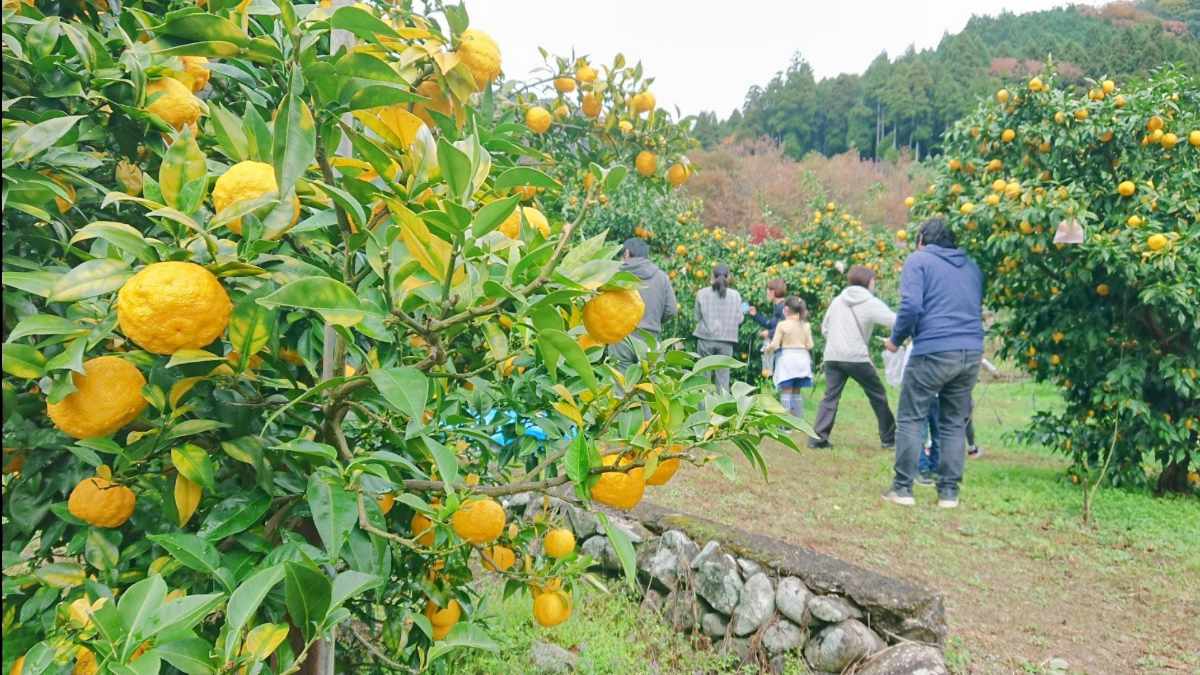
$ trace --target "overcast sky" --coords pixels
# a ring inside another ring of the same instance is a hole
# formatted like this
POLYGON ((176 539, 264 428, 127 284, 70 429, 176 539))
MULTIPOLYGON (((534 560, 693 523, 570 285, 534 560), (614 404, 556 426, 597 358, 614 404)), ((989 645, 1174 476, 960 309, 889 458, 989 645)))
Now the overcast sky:
MULTIPOLYGON (((472 26, 492 34, 501 47, 505 74, 521 79, 543 63, 536 47, 541 46, 556 54, 568 54, 572 48, 606 64, 619 51, 631 62, 642 61, 648 73, 657 78, 653 88, 661 107, 678 106, 685 115, 714 109, 722 118, 741 105, 749 85, 765 83, 786 65, 797 50, 813 65, 818 77, 863 71, 874 57, 885 49, 893 58, 913 43, 919 49, 936 46, 945 32, 960 32, 972 14, 996 15, 1005 10, 1020 13, 1064 5, 1064 0, 743 0, 733 2, 657 0, 467 0, 472 26)), ((1076 4, 1104 4, 1104 0, 1077 0, 1076 4)))

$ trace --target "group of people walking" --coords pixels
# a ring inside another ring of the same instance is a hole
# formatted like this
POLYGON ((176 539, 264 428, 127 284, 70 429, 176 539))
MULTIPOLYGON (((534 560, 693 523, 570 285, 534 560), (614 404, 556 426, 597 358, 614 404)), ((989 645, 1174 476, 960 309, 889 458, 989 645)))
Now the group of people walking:
MULTIPOLYGON (((978 454, 971 425, 972 393, 983 360, 982 273, 957 245, 953 233, 942 219, 932 219, 920 225, 916 251, 907 258, 900 279, 900 305, 896 313, 874 295, 876 276, 870 268, 854 265, 846 273, 847 285, 827 307, 819 328, 825 340, 822 362, 826 385, 816 416, 809 448, 828 448, 845 383, 852 380, 864 390, 875 416, 881 447, 895 450, 894 479, 882 498, 897 505, 914 505, 914 484, 937 485, 939 507, 956 508, 970 439, 971 454, 978 454), (871 337, 879 326, 890 331, 882 346, 892 353, 908 348, 896 416, 891 412, 885 387, 870 357, 871 337)), ((813 334, 805 301, 789 293, 785 280, 772 279, 765 290, 772 310, 762 314, 733 288, 730 269, 721 263, 713 269, 710 285, 697 292, 694 307, 696 350, 700 356, 733 354, 739 341, 739 329, 747 314, 762 328, 764 373, 771 375, 783 407, 794 416, 804 417, 804 390, 813 386, 813 334)), ((637 238, 625 241, 623 268, 640 277, 646 310, 638 329, 657 338, 664 320, 678 313, 678 303, 668 276, 648 259, 647 243, 637 238)), ((637 361, 636 349, 627 342, 612 346, 611 356, 625 367, 637 361)), ((724 368, 712 372, 718 391, 730 390, 730 369, 724 368)))

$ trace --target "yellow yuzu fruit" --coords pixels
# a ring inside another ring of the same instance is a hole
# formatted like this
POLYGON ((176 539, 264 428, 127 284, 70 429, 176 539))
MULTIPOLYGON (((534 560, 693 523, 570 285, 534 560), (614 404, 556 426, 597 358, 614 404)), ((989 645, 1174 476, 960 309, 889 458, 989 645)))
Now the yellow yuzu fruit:
MULTIPOLYGON (((273 166, 267 163, 250 160, 244 160, 232 166, 215 181, 212 193, 213 208, 217 214, 243 200, 253 200, 278 191, 278 185, 273 166)), ((295 225, 300 215, 300 203, 297 195, 292 193, 292 205, 291 224, 295 225)), ((231 231, 240 235, 243 229, 240 217, 225 224, 231 231)), ((281 236, 283 232, 269 233, 269 239, 281 236)))
POLYGON ((625 289, 603 291, 585 303, 583 311, 583 322, 589 336, 596 341, 603 344, 615 344, 631 333, 642 319, 645 311, 645 304, 638 291, 625 289))
POLYGON ((544 627, 552 627, 560 624, 567 620, 571 613, 571 607, 569 599, 563 590, 554 590, 535 594, 533 602, 533 615, 537 623, 544 627))
POLYGON ((232 309, 229 296, 216 277, 204 267, 189 262, 169 261, 149 265, 127 280, 118 293, 117 304, 118 323, 123 334, 143 349, 156 354, 171 354, 180 349, 198 349, 208 345, 225 332, 232 309))
POLYGON ((391 493, 386 493, 377 497, 376 502, 382 514, 386 516, 392 509, 395 503, 395 495, 391 493))
POLYGON ((597 77, 597 73, 595 69, 585 63, 578 67, 575 74, 575 78, 582 83, 592 83, 597 77))
POLYGON ((197 125, 202 110, 200 100, 196 98, 188 86, 173 78, 165 77, 150 82, 146 87, 148 105, 146 111, 157 116, 175 129, 180 130, 187 126, 197 125))
POLYGON ((550 129, 552 118, 549 112, 544 108, 540 106, 533 106, 526 112, 525 119, 526 124, 534 133, 543 134, 550 129))
POLYGON ((496 545, 491 547, 483 549, 481 553, 484 568, 493 571, 505 571, 512 567, 515 563, 515 554, 512 549, 502 545, 496 545))
POLYGON ((554 87, 560 94, 564 94, 572 92, 576 89, 576 84, 575 80, 569 77, 559 77, 554 79, 554 87))
POLYGON ((134 365, 116 356, 98 356, 83 363, 84 374, 73 373, 72 377, 76 390, 58 403, 47 403, 47 414, 56 427, 73 438, 82 439, 108 436, 135 420, 148 405, 141 392, 147 381, 134 365))
POLYGON ((592 118, 597 117, 601 111, 602 106, 600 101, 593 93, 585 93, 581 100, 581 107, 585 115, 592 118))
POLYGON ((482 90, 487 87, 489 83, 497 77, 501 71, 501 54, 496 42, 485 32, 475 29, 468 29, 462 33, 457 53, 461 62, 467 66, 476 84, 477 90, 482 90))
POLYGON ((467 502, 460 507, 451 518, 451 525, 457 535, 467 542, 478 545, 488 543, 496 539, 503 533, 506 517, 503 507, 493 499, 485 497, 467 502))
POLYGON ((668 170, 666 175, 668 183, 673 187, 678 187, 684 183, 688 177, 688 171, 681 163, 674 163, 668 170))
POLYGON ((556 528, 548 531, 543 540, 543 549, 547 555, 556 559, 565 557, 573 552, 575 548, 575 539, 574 535, 570 530, 563 528, 556 528))
POLYGON ((415 513, 410 522, 410 529, 413 536, 420 545, 427 547, 432 546, 435 541, 435 531, 431 519, 421 513, 415 513))
MULTIPOLYGON (((635 467, 624 471, 609 471, 600 474, 598 480, 591 490, 591 495, 594 501, 617 509, 630 510, 639 503, 644 493, 645 486, 644 471, 643 467, 635 467)), ((602 464, 607 467, 631 464, 631 460, 620 458, 616 453, 602 457, 602 464)))
POLYGON ((127 487, 116 484, 107 478, 98 475, 81 480, 71 492, 68 499, 68 511, 74 516, 94 526, 104 528, 116 528, 124 524, 131 516, 135 509, 136 495, 127 487))
POLYGON ((1129 180, 1126 180, 1119 183, 1117 191, 1122 197, 1131 197, 1136 191, 1136 186, 1134 182, 1129 180))
POLYGON ((1163 250, 1169 243, 1168 237, 1160 233, 1156 233, 1147 238, 1147 245, 1150 250, 1155 251, 1163 250))
POLYGON ((638 153, 635 159, 635 165, 636 169, 641 176, 646 177, 653 175, 657 169, 658 162, 656 154, 647 150, 643 150, 638 153))

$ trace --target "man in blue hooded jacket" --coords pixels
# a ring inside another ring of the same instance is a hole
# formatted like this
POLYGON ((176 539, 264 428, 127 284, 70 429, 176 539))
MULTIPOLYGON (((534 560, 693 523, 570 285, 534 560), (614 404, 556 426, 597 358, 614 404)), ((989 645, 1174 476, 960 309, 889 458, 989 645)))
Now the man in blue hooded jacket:
POLYGON ((916 251, 906 259, 900 282, 901 301, 890 339, 884 344, 891 352, 911 337, 913 343, 909 361, 904 373, 897 415, 895 474, 891 489, 883 495, 885 500, 905 506, 914 505, 913 485, 918 473, 918 460, 924 444, 926 420, 934 397, 939 401, 939 437, 941 453, 938 469, 938 507, 956 508, 965 460, 965 427, 970 413, 971 395, 981 363, 984 337, 982 318, 983 276, 976 264, 957 246, 954 235, 944 220, 935 218, 921 224, 916 251))

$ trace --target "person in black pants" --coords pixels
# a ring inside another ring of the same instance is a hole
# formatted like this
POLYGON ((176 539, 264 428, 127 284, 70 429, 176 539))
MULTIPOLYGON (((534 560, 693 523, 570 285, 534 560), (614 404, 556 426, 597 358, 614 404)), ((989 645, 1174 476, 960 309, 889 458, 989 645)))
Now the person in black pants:
POLYGON ((823 356, 826 390, 819 407, 814 429, 817 438, 809 440, 809 448, 830 448, 829 436, 834 424, 842 391, 848 379, 855 380, 866 394, 876 417, 881 445, 885 448, 893 447, 895 442, 895 419, 889 407, 884 386, 870 358, 868 338, 877 325, 891 328, 896 315, 880 300, 874 296, 875 273, 867 267, 855 265, 847 273, 848 285, 829 306, 822 322, 821 330, 826 339, 823 356))

